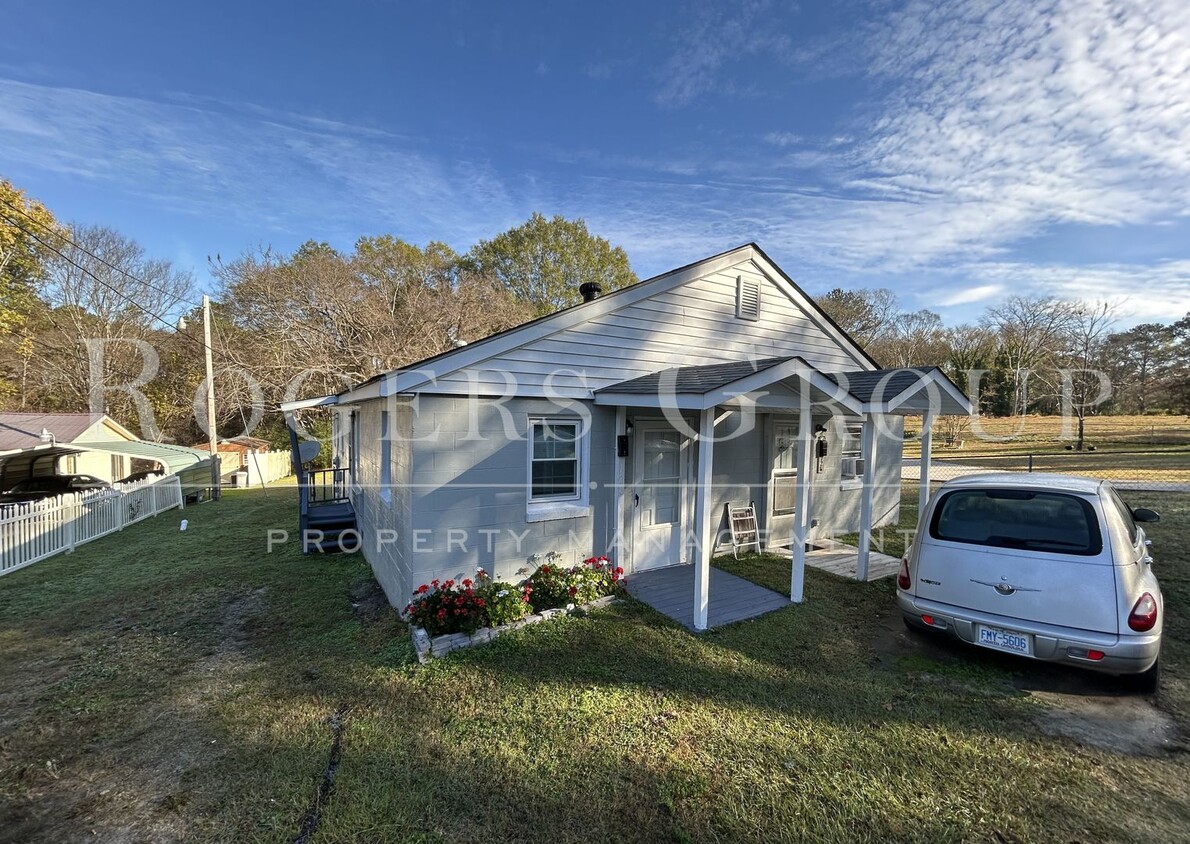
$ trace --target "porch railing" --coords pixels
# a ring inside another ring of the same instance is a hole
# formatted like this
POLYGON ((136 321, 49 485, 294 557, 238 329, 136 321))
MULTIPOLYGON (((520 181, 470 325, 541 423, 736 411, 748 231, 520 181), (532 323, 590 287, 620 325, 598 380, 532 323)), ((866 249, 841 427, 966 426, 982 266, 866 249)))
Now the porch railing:
POLYGON ((348 487, 349 467, 344 467, 326 469, 310 470, 307 474, 306 482, 307 500, 310 504, 319 504, 348 501, 348 487))

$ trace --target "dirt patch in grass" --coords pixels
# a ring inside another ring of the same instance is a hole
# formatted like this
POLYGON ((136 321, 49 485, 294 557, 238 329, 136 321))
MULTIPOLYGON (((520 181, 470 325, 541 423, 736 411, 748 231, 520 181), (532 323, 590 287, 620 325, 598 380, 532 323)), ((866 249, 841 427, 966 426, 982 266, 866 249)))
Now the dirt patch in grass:
POLYGON ((1112 752, 1138 756, 1157 756, 1189 751, 1173 717, 1156 705, 1151 698, 1127 690, 1121 679, 1053 664, 1027 661, 959 643, 943 635, 908 630, 897 611, 880 615, 870 642, 878 662, 892 664, 926 682, 942 684, 964 694, 1024 694, 1040 705, 1034 720, 1041 732, 1112 752))

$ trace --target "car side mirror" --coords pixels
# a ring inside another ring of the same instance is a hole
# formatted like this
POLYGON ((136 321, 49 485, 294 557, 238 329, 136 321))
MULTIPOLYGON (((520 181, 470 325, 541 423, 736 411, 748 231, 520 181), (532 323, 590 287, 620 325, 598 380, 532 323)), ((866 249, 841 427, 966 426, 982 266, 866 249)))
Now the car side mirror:
POLYGON ((1132 514, 1135 521, 1141 523, 1155 523, 1160 521, 1160 514, 1153 510, 1146 508, 1136 508, 1132 514))

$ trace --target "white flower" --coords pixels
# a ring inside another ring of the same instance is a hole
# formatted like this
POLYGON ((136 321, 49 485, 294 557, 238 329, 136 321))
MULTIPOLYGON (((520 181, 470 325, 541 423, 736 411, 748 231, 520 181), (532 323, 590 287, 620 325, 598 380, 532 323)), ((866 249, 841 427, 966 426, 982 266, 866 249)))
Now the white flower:
POLYGON ((497 597, 501 597, 501 598, 506 596, 510 593, 509 592, 508 590, 501 590, 497 593, 497 597))

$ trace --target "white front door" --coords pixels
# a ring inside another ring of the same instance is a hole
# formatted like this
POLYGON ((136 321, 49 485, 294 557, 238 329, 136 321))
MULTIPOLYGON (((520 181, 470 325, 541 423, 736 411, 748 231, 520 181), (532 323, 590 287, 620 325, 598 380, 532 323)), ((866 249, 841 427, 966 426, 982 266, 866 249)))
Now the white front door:
POLYGON ((663 423, 642 422, 636 425, 634 462, 633 515, 633 564, 635 572, 682 562, 682 543, 685 508, 689 440, 663 423))

